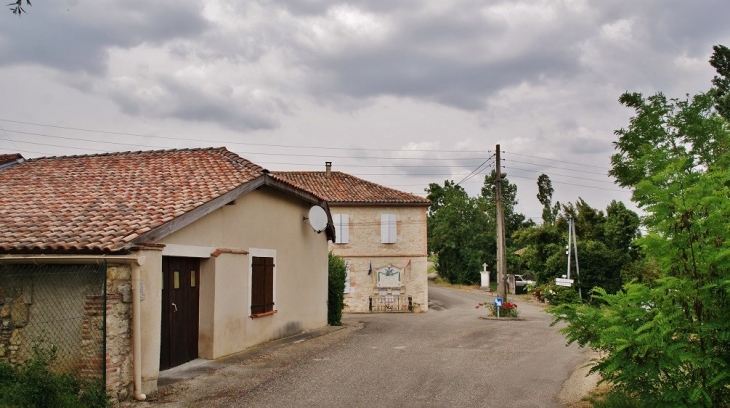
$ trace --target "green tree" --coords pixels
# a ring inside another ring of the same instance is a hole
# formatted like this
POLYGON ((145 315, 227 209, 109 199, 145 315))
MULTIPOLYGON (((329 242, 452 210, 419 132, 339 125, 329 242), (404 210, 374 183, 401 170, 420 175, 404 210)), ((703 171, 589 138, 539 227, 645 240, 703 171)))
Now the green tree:
POLYGON ((633 244, 634 240, 640 237, 639 227, 640 225, 640 218, 635 212, 630 210, 621 202, 613 200, 606 209, 606 216, 604 226, 604 243, 611 249, 619 251, 624 251, 634 259, 638 254, 636 253, 637 249, 633 244))
POLYGON ((552 204, 552 196, 554 192, 551 181, 548 175, 542 174, 537 178, 538 192, 537 197, 539 201, 543 206, 542 215, 543 224, 551 224, 555 221, 559 211, 559 206, 553 207, 552 204))
MULTIPOLYGON (((496 177, 496 171, 492 171, 485 179, 480 196, 472 197, 459 185, 448 180, 442 185, 431 183, 427 189, 428 197, 432 202, 428 216, 428 250, 438 256, 436 266, 440 276, 453 283, 471 284, 479 281, 482 264, 486 263, 491 271, 496 271, 496 194, 494 188, 496 177)), ((515 231, 526 226, 535 225, 522 214, 515 212, 517 201, 517 187, 506 179, 502 180, 506 241, 509 254, 513 252, 511 235, 515 231)), ((518 259, 508 254, 508 264, 516 269, 522 263, 518 259)))
POLYGON ((346 277, 346 263, 344 259, 334 254, 330 251, 328 255, 328 298, 327 302, 328 308, 328 324, 334 326, 340 326, 341 324, 344 297, 344 293, 346 277))
MULTIPOLYGON (((505 222, 505 229, 506 247, 512 248, 512 238, 513 233, 521 228, 535 224, 531 220, 527 221, 524 215, 515 211, 515 206, 519 203, 517 197, 517 186, 513 184, 504 176, 502 179, 502 205, 505 222)), ((484 202, 484 209, 489 219, 490 234, 496 236, 496 191, 495 186, 497 174, 495 169, 490 174, 486 175, 483 186, 481 190, 481 198, 484 202)))
POLYGON ((544 224, 540 226, 535 226, 519 230, 513 234, 513 238, 516 244, 522 248, 520 256, 524 264, 532 273, 536 278, 538 283, 542 284, 548 282, 558 276, 562 275, 566 269, 565 267, 564 254, 567 238, 559 232, 557 226, 553 224, 544 224), (548 266, 549 260, 551 264, 557 264, 560 266, 548 266), (555 272, 561 267, 562 273, 555 272), (561 262, 558 258, 562 259, 562 264, 561 262))
POLYGON ((730 49, 722 45, 717 45, 713 47, 714 51, 710 59, 710 64, 715 68, 719 75, 714 77, 712 81, 714 88, 710 92, 715 102, 715 108, 719 114, 726 119, 730 119, 730 49))
POLYGON ((632 200, 647 213, 643 221, 648 233, 637 241, 643 251, 660 272, 661 277, 651 284, 630 283, 614 296, 599 288, 594 296, 604 304, 599 308, 567 305, 552 309, 557 321, 563 320, 569 323, 563 331, 571 341, 603 352, 593 370, 600 372, 604 380, 614 384, 616 389, 650 406, 690 406, 723 407, 730 401, 730 298, 730 232, 727 227, 730 216, 730 164, 728 123, 714 112, 715 99, 712 92, 682 99, 668 99, 661 93, 645 98, 640 93, 624 93, 619 101, 636 112, 628 127, 617 131, 611 172, 620 186, 633 188, 632 200))
POLYGON ((579 197, 575 204, 569 202, 563 206, 563 215, 557 220, 558 228, 567 231, 568 225, 567 216, 574 218, 576 233, 582 240, 595 240, 602 241, 604 237, 604 231, 605 217, 603 212, 590 206, 586 201, 579 197))
MULTIPOLYGON (((494 235, 488 233, 488 220, 484 210, 484 205, 479 199, 470 197, 463 188, 452 181, 447 181, 441 186, 432 182, 427 190, 428 197, 432 202, 428 219, 428 240, 429 250, 437 255, 436 267, 440 276, 453 283, 471 284, 478 281, 482 263, 487 262, 490 258, 490 249, 495 247, 494 235)), ((495 251, 491 251, 491 258, 493 260, 495 251)))
POLYGON ((569 202, 562 206, 563 213, 558 216, 554 223, 545 223, 540 226, 521 230, 513 236, 517 242, 525 248, 522 253, 525 262, 534 273, 539 283, 547 283, 567 273, 567 259, 565 251, 567 242, 568 216, 573 217, 576 225, 580 271, 580 276, 570 276, 579 282, 574 288, 580 287, 586 293, 595 286, 601 286, 611 294, 620 289, 622 282, 622 270, 638 258, 635 247, 630 244, 638 236, 639 218, 636 213, 628 209, 621 203, 614 201, 607 207, 606 214, 592 207, 580 197, 575 204, 569 202))

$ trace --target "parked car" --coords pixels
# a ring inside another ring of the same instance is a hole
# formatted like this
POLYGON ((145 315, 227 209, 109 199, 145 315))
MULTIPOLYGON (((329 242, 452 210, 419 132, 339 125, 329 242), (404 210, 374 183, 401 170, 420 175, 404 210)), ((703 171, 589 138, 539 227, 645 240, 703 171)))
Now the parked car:
POLYGON ((535 281, 527 279, 522 275, 517 275, 516 273, 515 278, 515 291, 517 294, 526 293, 527 285, 535 285, 536 283, 535 281))
POLYGON ((526 279, 523 275, 514 275, 515 277, 515 281, 517 286, 534 285, 537 283, 533 280, 526 279))

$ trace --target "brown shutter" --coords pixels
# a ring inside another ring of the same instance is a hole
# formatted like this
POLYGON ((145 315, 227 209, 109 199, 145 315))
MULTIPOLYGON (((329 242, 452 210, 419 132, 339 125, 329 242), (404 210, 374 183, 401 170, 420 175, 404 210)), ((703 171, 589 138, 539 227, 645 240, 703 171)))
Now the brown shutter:
POLYGON ((252 257, 252 276, 251 299, 251 315, 274 311, 273 284, 273 275, 274 263, 272 257, 252 257))

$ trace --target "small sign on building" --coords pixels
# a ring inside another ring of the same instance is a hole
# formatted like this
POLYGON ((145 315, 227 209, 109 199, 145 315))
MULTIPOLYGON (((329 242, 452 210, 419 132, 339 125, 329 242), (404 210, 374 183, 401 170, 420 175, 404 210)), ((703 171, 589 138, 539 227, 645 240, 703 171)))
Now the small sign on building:
POLYGON ((401 271, 396 268, 392 267, 387 267, 379 270, 377 274, 377 288, 399 288, 402 286, 401 275, 401 271))

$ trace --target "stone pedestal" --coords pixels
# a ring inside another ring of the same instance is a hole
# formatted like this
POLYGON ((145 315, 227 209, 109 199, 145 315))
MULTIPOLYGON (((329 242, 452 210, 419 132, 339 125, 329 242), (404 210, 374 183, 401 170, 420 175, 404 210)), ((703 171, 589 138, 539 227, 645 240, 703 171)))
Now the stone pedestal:
POLYGON ((490 290, 490 275, 489 271, 486 270, 486 264, 487 263, 483 264, 483 271, 481 271, 481 284, 480 289, 485 290, 490 290))

